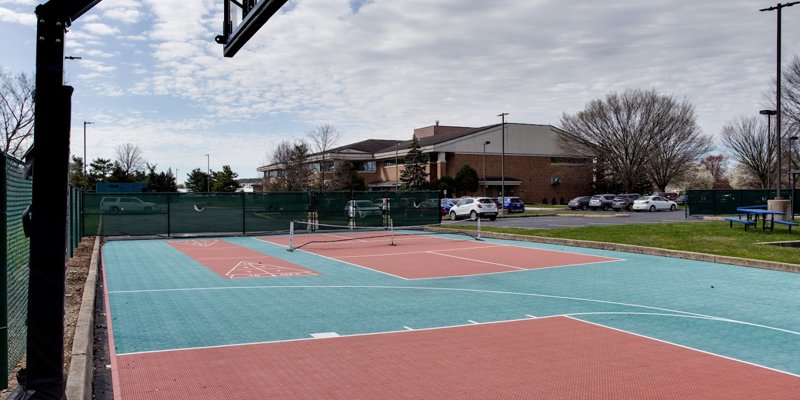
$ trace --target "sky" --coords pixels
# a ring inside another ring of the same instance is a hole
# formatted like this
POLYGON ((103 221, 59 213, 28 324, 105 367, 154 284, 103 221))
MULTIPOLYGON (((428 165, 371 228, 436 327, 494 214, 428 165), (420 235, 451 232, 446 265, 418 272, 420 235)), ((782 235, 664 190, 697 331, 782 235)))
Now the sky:
MULTIPOLYGON (((258 177, 257 167, 266 164, 277 142, 304 138, 319 125, 331 124, 342 134, 337 146, 372 138, 409 140, 414 129, 431 125, 484 126, 500 122, 499 113, 508 112, 507 122, 558 125, 561 115, 580 112, 589 101, 629 89, 653 89, 693 104, 702 133, 716 137, 725 123, 768 107, 768 94, 776 73, 776 12, 757 11, 778 3, 747 0, 706 1, 690 0, 572 0, 291 0, 232 58, 225 58, 214 37, 222 32, 222 0, 104 0, 74 22, 67 33, 65 55, 83 58, 65 61, 65 83, 73 87, 71 154, 83 156, 83 121, 94 122, 86 128, 87 159, 115 158, 115 148, 124 143, 136 144, 156 170, 177 169, 179 183, 193 169, 220 171, 227 164, 242 178, 258 177)), ((35 62, 35 0, 0 0, 1 70, 14 73, 34 73, 35 62)), ((783 64, 800 54, 800 6, 783 8, 783 64)))

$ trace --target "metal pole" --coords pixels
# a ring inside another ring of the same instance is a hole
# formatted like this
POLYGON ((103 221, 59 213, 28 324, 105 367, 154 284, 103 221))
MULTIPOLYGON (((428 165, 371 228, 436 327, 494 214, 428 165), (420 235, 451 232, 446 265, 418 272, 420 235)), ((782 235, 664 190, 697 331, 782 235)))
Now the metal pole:
POLYGON ((504 208, 505 196, 505 177, 504 172, 505 150, 505 116, 509 115, 509 113, 502 113, 497 115, 501 117, 502 124, 501 131, 501 189, 500 212, 502 212, 504 208))
POLYGON ((487 185, 486 178, 486 145, 490 144, 491 142, 486 140, 483 146, 483 175, 484 187, 483 194, 485 198, 486 196, 487 185))
POLYGON ((777 186, 776 199, 781 199, 781 171, 782 167, 781 158, 781 21, 782 9, 800 3, 799 1, 783 4, 779 3, 775 6, 759 10, 760 11, 777 11, 777 31, 776 36, 777 40, 776 69, 776 127, 777 149, 777 186))
POLYGON ((210 173, 210 156, 209 154, 205 154, 205 155, 207 158, 207 192, 211 193, 210 192, 210 182, 211 178, 210 173))
POLYGON ((766 182, 767 194, 770 187, 770 183, 772 171, 771 166, 771 159, 769 156, 771 149, 771 137, 772 133, 771 128, 771 116, 776 115, 778 111, 766 109, 768 110, 760 110, 759 114, 768 116, 767 142, 767 156, 766 158, 768 163, 767 168, 767 180, 766 182))
POLYGON ((88 160, 87 161, 86 150, 87 146, 86 145, 86 137, 87 139, 86 130, 86 126, 89 124, 93 124, 93 122, 85 121, 83 121, 83 155, 84 179, 86 176, 87 172, 86 168, 88 160))
POLYGON ((399 142, 397 142, 396 145, 395 159, 396 179, 396 191, 399 191, 399 180, 400 182, 399 175, 399 169, 398 152, 399 142))

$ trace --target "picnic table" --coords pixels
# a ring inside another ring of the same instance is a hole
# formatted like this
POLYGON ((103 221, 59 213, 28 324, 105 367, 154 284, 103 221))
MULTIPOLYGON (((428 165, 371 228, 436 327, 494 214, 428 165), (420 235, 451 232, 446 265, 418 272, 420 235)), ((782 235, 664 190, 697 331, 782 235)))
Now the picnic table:
POLYGON ((769 221, 769 230, 774 230, 775 219, 774 219, 775 215, 784 215, 784 212, 768 210, 760 206, 754 207, 741 207, 737 208, 737 212, 744 214, 748 221, 754 221, 754 224, 757 228, 759 219, 762 221, 762 232, 766 230, 768 219, 769 221))

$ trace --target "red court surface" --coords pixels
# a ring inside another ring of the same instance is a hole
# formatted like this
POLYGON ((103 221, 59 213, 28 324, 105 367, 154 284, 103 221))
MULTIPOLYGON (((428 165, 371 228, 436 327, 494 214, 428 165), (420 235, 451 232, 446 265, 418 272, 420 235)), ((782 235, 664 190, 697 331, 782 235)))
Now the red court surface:
MULTIPOLYGON (((395 235, 394 246, 390 245, 390 238, 370 238, 363 234, 338 234, 342 238, 352 235, 356 238, 364 238, 350 241, 323 243, 312 243, 299 249, 312 253, 342 261, 365 268, 378 271, 405 279, 423 279, 487 274, 618 261, 619 259, 574 253, 505 245, 473 240, 454 240, 421 235, 395 235)), ((295 236, 297 242, 321 241, 335 239, 338 235, 311 234, 295 236)), ((289 243, 287 237, 265 237, 259 239, 285 246, 289 243)))
POLYGON ((548 318, 427 330, 199 349, 132 354, 117 356, 118 392, 122 400, 155 399, 504 399, 701 399, 796 400, 800 391, 799 377, 564 317, 548 318))
POLYGON ((300 276, 319 275, 316 272, 280 259, 263 254, 222 240, 210 239, 206 240, 168 241, 167 243, 221 276, 225 278, 255 278, 300 276))

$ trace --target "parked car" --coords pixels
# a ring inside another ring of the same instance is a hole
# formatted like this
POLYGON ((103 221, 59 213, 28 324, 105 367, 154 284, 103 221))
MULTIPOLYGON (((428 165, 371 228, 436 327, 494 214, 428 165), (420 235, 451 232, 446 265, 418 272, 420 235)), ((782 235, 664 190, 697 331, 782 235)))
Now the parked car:
POLYGON ((671 201, 661 196, 644 196, 634 201, 632 208, 632 210, 637 211, 641 211, 648 210, 652 212, 660 210, 668 210, 673 211, 677 209, 677 204, 673 201, 671 201))
POLYGON ((638 194, 621 194, 617 196, 612 200, 612 209, 615 211, 630 210, 631 206, 632 206, 634 201, 641 196, 638 194))
POLYGON ((345 207, 345 211, 348 218, 357 218, 361 219, 373 216, 381 216, 382 212, 381 207, 369 200, 350 200, 345 207))
POLYGON ((684 195, 679 195, 674 201, 679 205, 684 205, 686 202, 686 196, 684 195))
POLYGON ((595 211, 599 209, 606 210, 611 208, 613 199, 617 196, 613 194, 603 194, 597 195, 592 196, 589 202, 589 208, 595 211))
POLYGON ((443 216, 448 214, 453 205, 457 203, 459 199, 446 198, 442 198, 440 201, 441 213, 443 216))
POLYGON ((486 197, 478 197, 474 198, 463 198, 450 209, 449 214, 451 220, 456 220, 460 218, 470 218, 471 220, 475 220, 486 217, 493 221, 497 218, 498 209, 493 199, 486 197))
POLYGON ((589 202, 592 196, 580 196, 575 198, 574 198, 568 202, 568 207, 572 210, 578 210, 576 209, 586 210, 589 206, 589 202))
MULTIPOLYGON (((503 207, 508 210, 509 213, 518 212, 525 212, 525 204, 523 200, 518 197, 505 197, 503 207)), ((496 204, 500 202, 500 197, 498 197, 496 202, 496 204)))
POLYGON ((128 212, 156 212, 160 211, 160 206, 156 203, 144 201, 136 197, 102 197, 100 204, 100 212, 107 212, 117 213, 128 212))

